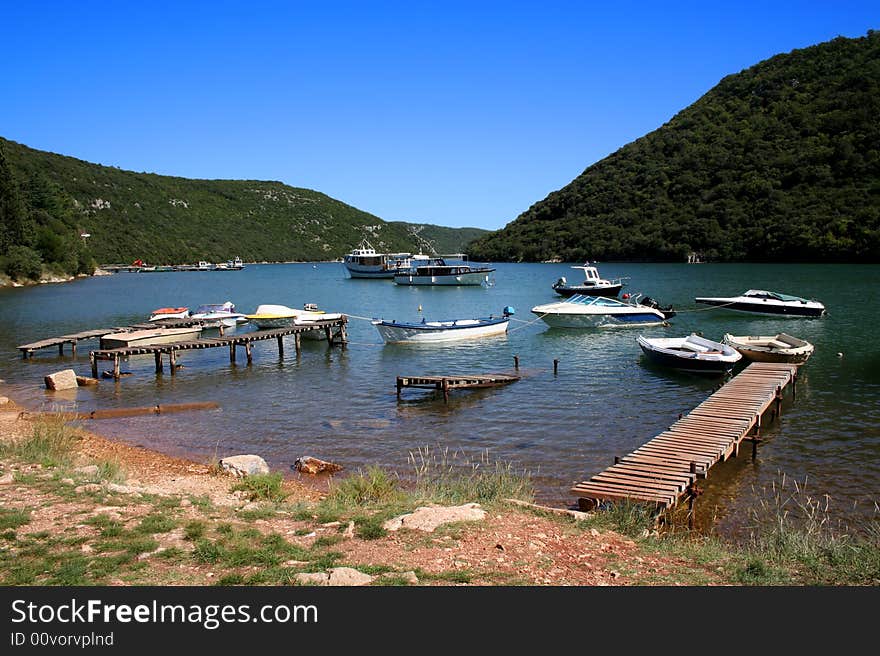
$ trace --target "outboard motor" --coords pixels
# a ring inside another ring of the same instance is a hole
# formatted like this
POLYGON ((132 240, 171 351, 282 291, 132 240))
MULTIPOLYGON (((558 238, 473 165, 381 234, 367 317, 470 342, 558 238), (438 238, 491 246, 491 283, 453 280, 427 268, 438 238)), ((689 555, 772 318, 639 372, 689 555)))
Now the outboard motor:
POLYGON ((503 314, 505 317, 510 316, 515 314, 515 310, 514 307, 510 306, 505 306, 503 309, 503 314))
POLYGON ((660 303, 651 297, 645 296, 640 302, 640 304, 660 311, 666 319, 673 317, 676 313, 672 307, 673 306, 662 307, 660 303))

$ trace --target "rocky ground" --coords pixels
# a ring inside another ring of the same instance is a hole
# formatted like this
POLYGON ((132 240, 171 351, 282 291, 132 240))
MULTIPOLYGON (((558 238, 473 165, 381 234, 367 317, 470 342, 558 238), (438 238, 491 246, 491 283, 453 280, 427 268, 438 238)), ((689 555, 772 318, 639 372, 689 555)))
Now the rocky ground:
MULTIPOLYGON (((399 522, 371 522, 362 509, 329 511, 321 505, 322 491, 293 480, 284 481, 284 502, 254 501, 247 492, 232 490, 238 480, 217 467, 195 463, 114 442, 93 433, 80 432, 73 461, 65 466, 27 462, 3 452, 0 456, 0 583, 50 585, 109 584, 207 585, 217 583, 335 585, 542 585, 575 586, 719 583, 722 576, 712 566, 701 566, 594 525, 589 521, 508 504, 463 507, 474 516, 432 526, 417 526, 412 518, 399 522)), ((0 406, 0 445, 9 444, 33 434, 34 421, 20 417, 20 409, 10 402, 0 406)))

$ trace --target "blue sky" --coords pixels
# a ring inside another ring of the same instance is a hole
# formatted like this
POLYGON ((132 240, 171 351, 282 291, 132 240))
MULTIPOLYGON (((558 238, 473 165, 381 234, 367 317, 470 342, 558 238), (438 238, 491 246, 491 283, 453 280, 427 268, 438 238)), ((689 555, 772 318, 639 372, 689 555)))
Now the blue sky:
POLYGON ((712 88, 722 78, 777 54, 842 36, 857 37, 880 27, 880 2, 553 2, 263 2, 0 2, 4 28, 0 48, 0 136, 29 146, 121 168, 194 178, 268 179, 317 190, 385 219, 497 229, 613 151, 658 127, 712 88))

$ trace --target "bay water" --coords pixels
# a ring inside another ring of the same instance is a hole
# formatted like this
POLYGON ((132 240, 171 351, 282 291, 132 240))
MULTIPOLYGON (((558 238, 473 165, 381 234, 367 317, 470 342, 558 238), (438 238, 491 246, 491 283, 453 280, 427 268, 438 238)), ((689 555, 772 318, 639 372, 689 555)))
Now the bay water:
POLYGON ((835 516, 854 525, 874 514, 880 480, 880 265, 677 264, 599 263, 602 277, 629 276, 625 292, 646 294, 678 310, 668 327, 575 330, 549 329, 529 308, 559 299, 550 287, 561 275, 577 282, 583 274, 565 264, 497 264, 493 285, 480 287, 405 287, 388 280, 349 279, 341 262, 248 265, 243 271, 213 272, 126 273, 0 291, 0 375, 13 399, 31 409, 77 411, 216 400, 219 410, 96 421, 86 427, 116 440, 203 462, 238 453, 261 454, 273 469, 297 476, 290 468, 296 458, 308 455, 337 462, 350 472, 375 464, 409 478, 414 468, 410 457, 421 449, 457 454, 458 461, 500 461, 534 476, 540 502, 567 505, 574 501, 567 490, 652 438, 711 394, 720 380, 671 372, 648 364, 636 343, 636 336, 684 336, 694 331, 719 341, 723 335, 768 335, 783 331, 812 342, 817 350, 800 372, 796 401, 787 393, 781 421, 770 424, 755 462, 746 444, 740 456, 712 469, 699 502, 701 525, 723 532, 740 530, 749 523, 749 511, 783 475, 804 485, 815 499, 827 495, 835 516), (98 342, 81 342, 75 359, 49 348, 24 361, 15 346, 40 339, 95 328, 144 322, 154 308, 198 305, 232 301, 239 312, 252 313, 259 304, 274 303, 298 308, 314 302, 323 310, 349 314, 347 349, 328 348, 326 342, 305 341, 299 357, 290 338, 280 359, 275 340, 254 343, 251 366, 240 356, 233 365, 225 348, 180 353, 178 373, 156 376, 152 356, 133 356, 121 366, 133 375, 68 392, 51 392, 44 389, 43 375, 68 367, 90 376, 88 353, 98 342), (506 305, 516 309, 508 335, 439 345, 384 345, 368 319, 376 317, 406 321, 471 318, 499 314, 506 305), (748 289, 764 289, 818 299, 827 306, 828 316, 818 319, 760 317, 697 305, 694 296, 735 296, 748 289), (512 373, 516 355, 523 380, 501 388, 452 392, 448 405, 433 391, 406 390, 396 398, 396 376, 512 373))

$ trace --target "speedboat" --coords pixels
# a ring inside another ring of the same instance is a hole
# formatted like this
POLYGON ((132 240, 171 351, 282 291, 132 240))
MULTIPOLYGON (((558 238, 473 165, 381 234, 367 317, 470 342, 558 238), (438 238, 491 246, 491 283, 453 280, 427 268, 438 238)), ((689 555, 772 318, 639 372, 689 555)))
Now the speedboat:
POLYGON ((662 310, 655 307, 639 304, 637 295, 625 301, 614 298, 597 296, 575 295, 566 300, 532 307, 531 312, 537 315, 551 327, 564 328, 599 328, 621 326, 646 326, 663 325, 675 312, 671 310, 662 310))
POLYGON ((161 328, 113 333, 100 337, 100 349, 106 349, 129 347, 136 347, 195 340, 201 332, 201 326, 186 328, 161 328))
POLYGON ((435 257, 423 261, 395 274, 393 278, 396 285, 441 285, 459 286, 470 285, 475 286, 490 282, 489 274, 496 269, 486 266, 472 266, 466 263, 458 264, 448 264, 443 258, 435 257))
POLYGON ((207 304, 198 306, 190 318, 212 321, 217 321, 228 328, 248 321, 246 315, 236 312, 234 304, 230 301, 220 304, 207 304))
POLYGON ((647 338, 639 336, 637 341, 642 350, 649 359, 657 364, 688 372, 720 375, 730 371, 743 356, 731 346, 704 338, 695 334, 689 336, 676 338, 647 338))
POLYGON ((174 308, 170 307, 160 308, 152 311, 148 321, 158 321, 170 319, 187 319, 190 315, 189 307, 178 307, 174 308))
POLYGON ((783 333, 779 333, 773 336, 735 336, 725 333, 722 342, 734 348, 749 360, 761 362, 780 362, 794 364, 804 364, 814 352, 814 346, 805 340, 783 333))
POLYGON ((572 266, 571 268, 584 271, 584 281, 574 284, 569 284, 565 277, 561 277, 551 286, 557 294, 567 297, 577 294, 583 295, 616 297, 629 278, 620 278, 609 280, 601 278, 596 267, 590 265, 588 261, 582 266, 572 266))
POLYGON ((418 323, 397 322, 377 319, 372 321, 383 340, 387 343, 412 343, 443 342, 499 335, 506 333, 509 323, 509 316, 514 313, 513 307, 504 307, 501 317, 491 316, 481 318, 449 320, 431 320, 423 319, 418 323))
MULTIPOLYGON (((271 304, 258 305, 254 314, 244 316, 261 329, 284 328, 296 326, 307 326, 316 322, 341 319, 342 314, 336 313, 327 313, 318 309, 314 303, 306 303, 303 310, 291 308, 287 306, 271 304)), ((323 329, 319 327, 302 333, 302 336, 308 339, 323 339, 325 335, 323 329)))
POLYGON ((748 290, 739 296, 731 297, 698 297, 694 300, 699 303, 736 311, 756 314, 786 316, 809 317, 820 317, 826 313, 825 306, 817 301, 771 291, 759 290, 748 290))
POLYGON ((228 260, 224 263, 217 263, 213 268, 214 271, 236 271, 241 270, 245 268, 243 261, 238 256, 232 260, 228 260))

